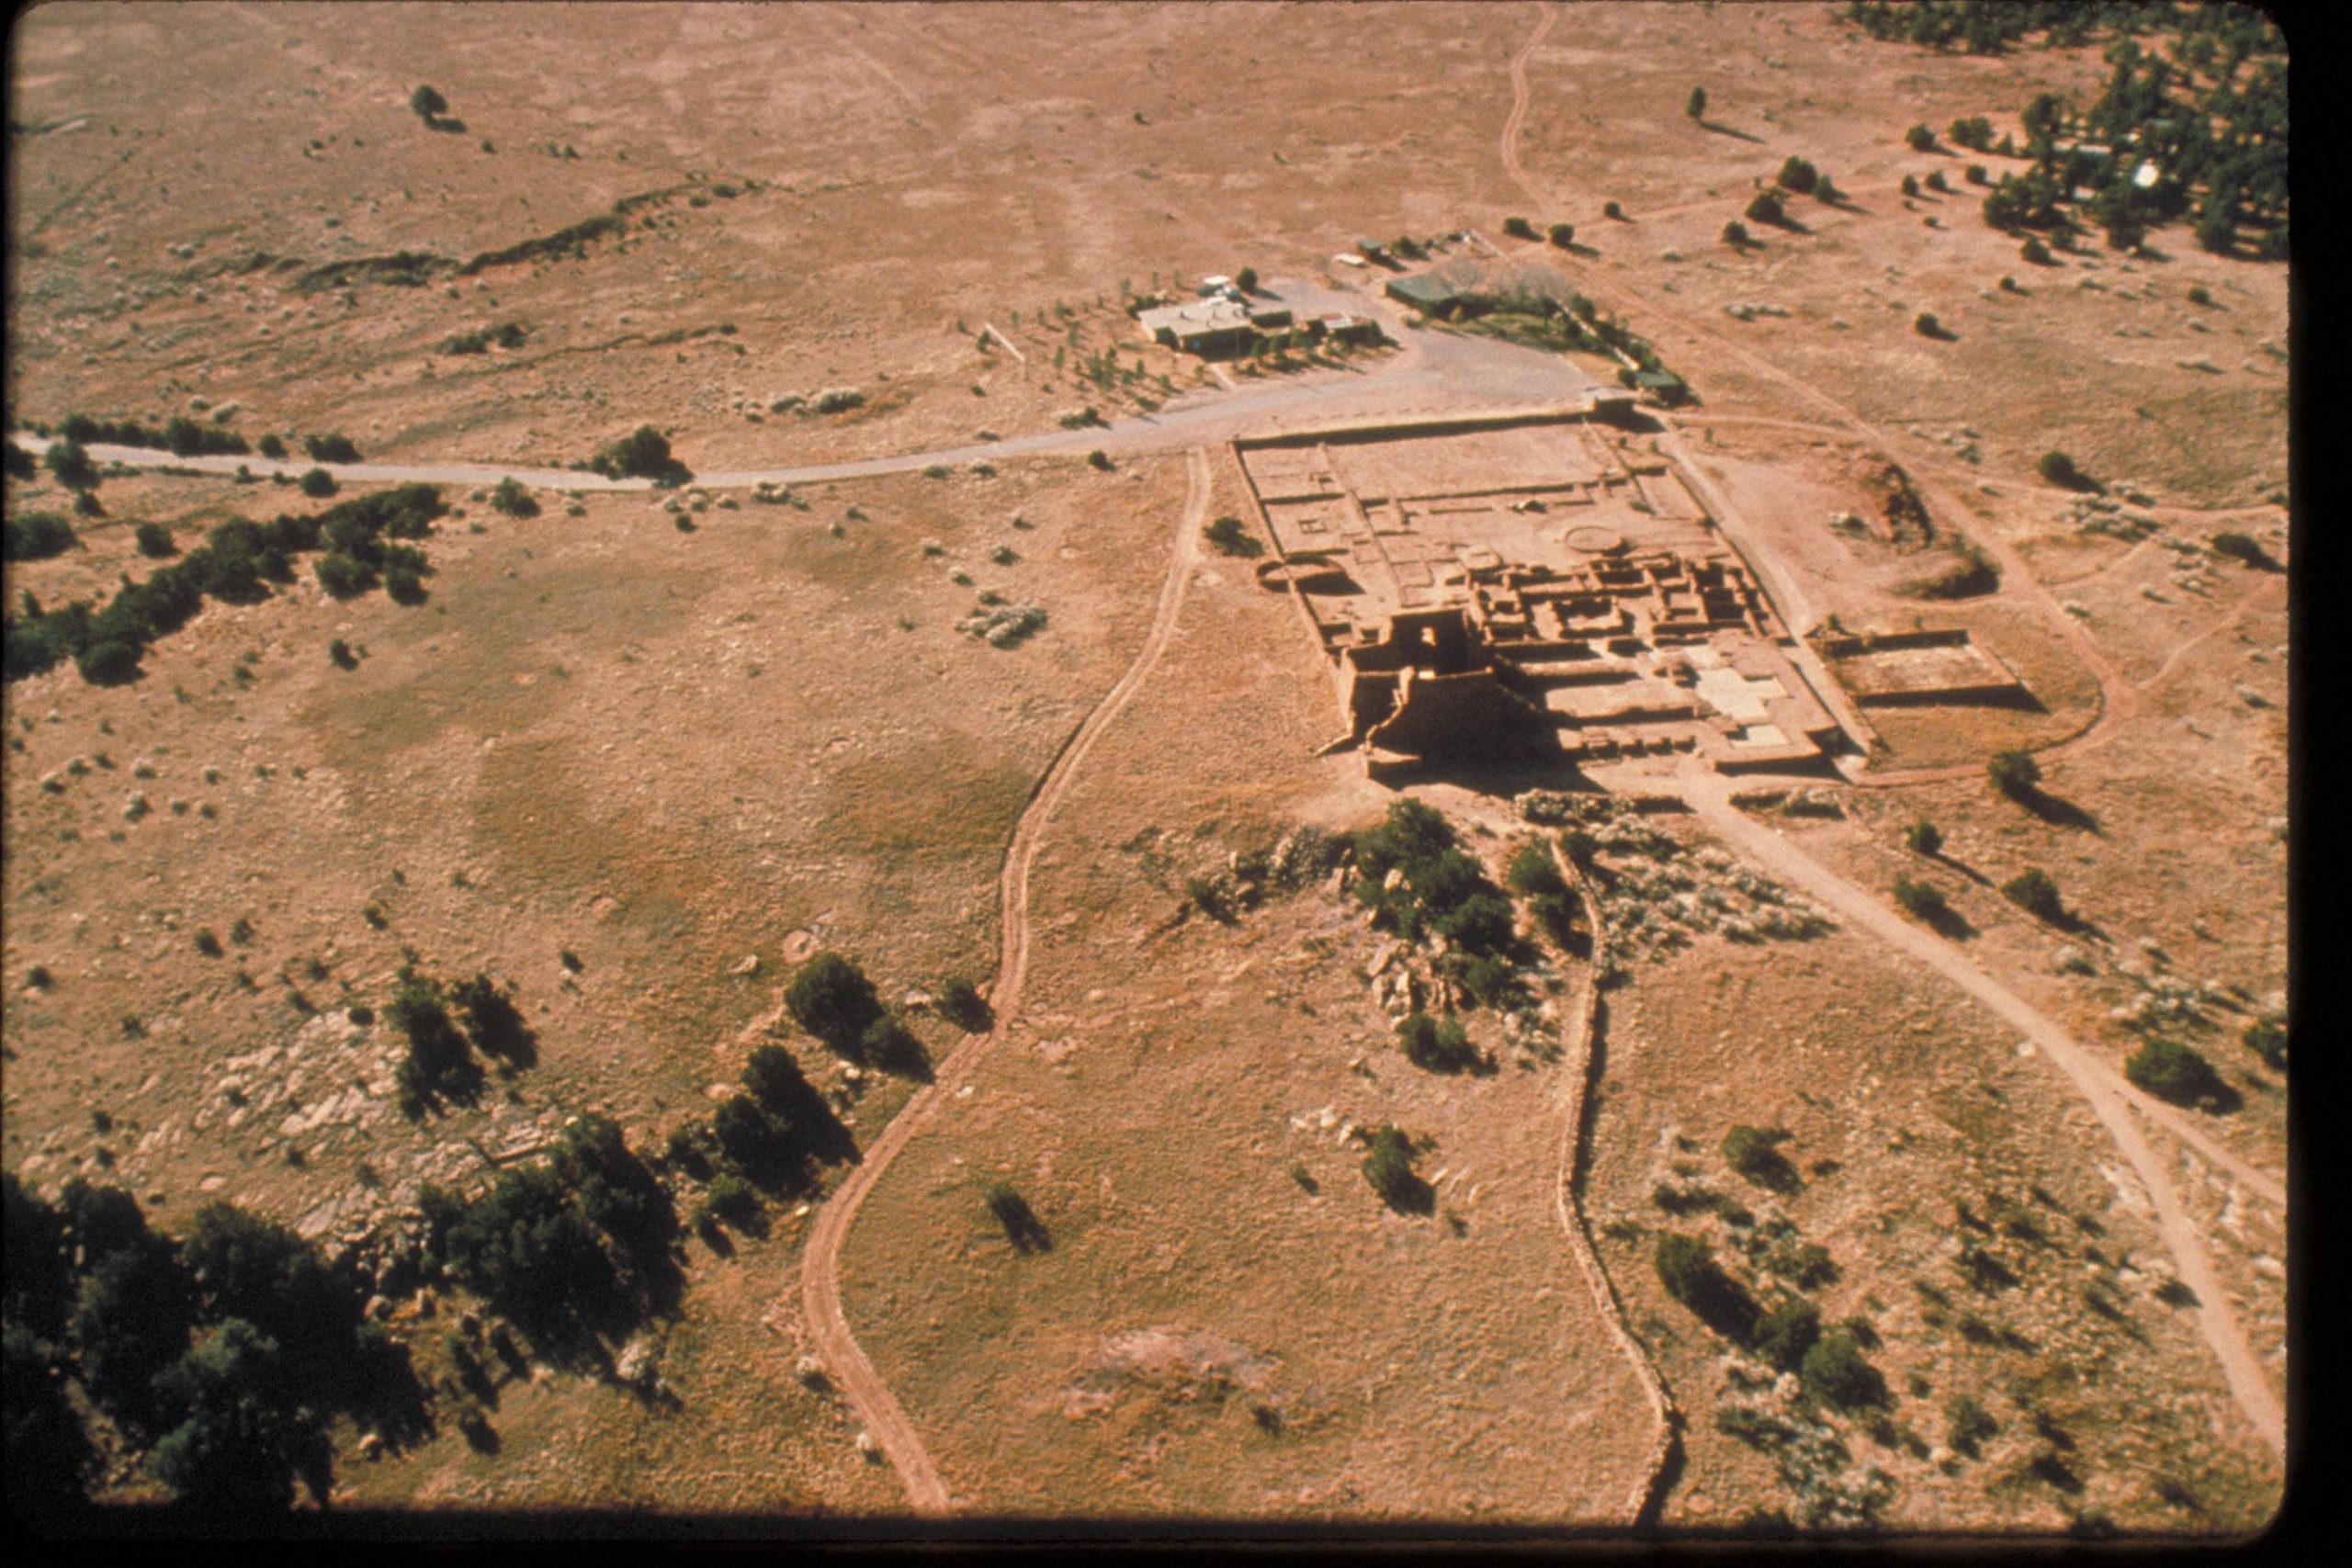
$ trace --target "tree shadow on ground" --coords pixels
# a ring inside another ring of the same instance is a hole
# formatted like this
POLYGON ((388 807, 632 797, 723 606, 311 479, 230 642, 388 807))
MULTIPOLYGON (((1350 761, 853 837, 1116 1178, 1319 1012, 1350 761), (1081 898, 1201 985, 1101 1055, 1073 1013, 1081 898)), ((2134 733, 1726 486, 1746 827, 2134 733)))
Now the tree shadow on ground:
POLYGON ((1956 909, 1948 904, 1940 904, 1917 914, 1917 918, 1938 934, 1951 941, 1962 942, 1973 939, 1979 934, 1978 929, 1956 909))
POLYGON ((487 1418, 478 1410, 469 1409, 460 1414, 458 1420, 461 1431, 472 1451, 487 1456, 497 1455, 503 1447, 500 1437, 487 1418))
POLYGON ((2075 803, 2036 787, 2030 786, 2012 792, 2011 798, 2040 818, 2053 825, 2103 836, 2098 819, 2094 814, 2075 803))
POLYGON ((1395 1181, 1383 1196, 1388 1206, 1396 1213, 1426 1217, 1435 1213, 1435 1189, 1417 1173, 1408 1173, 1395 1181))
POLYGON ((987 1203, 1015 1251, 1024 1256, 1051 1250, 1052 1242, 1049 1231, 1024 1199, 1008 1187, 998 1186, 987 1194, 987 1203))
POLYGON ((925 1047, 912 1032, 894 1021, 886 1029, 871 1032, 861 1043, 861 1055, 866 1064, 892 1075, 925 1084, 933 1081, 933 1063, 925 1047))
POLYGON ((1727 136, 1747 141, 1760 144, 1765 139, 1758 135, 1715 121, 1701 118, 1697 122, 1701 130, 1713 133, 1727 136))
POLYGON ((942 1017, 957 1028, 970 1034, 987 1033, 994 1028, 995 1015, 989 1002, 972 987, 951 987, 937 1004, 937 1010, 942 1017))

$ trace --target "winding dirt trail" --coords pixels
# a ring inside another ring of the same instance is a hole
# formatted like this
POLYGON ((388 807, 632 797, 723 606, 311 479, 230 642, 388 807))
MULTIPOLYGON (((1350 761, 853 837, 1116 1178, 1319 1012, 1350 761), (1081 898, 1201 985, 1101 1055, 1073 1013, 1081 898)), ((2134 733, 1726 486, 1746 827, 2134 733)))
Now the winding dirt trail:
POLYGON ((1582 1201, 1589 1158, 1591 1125, 1601 1074, 1599 978, 1607 962, 1607 935, 1597 897, 1580 868, 1560 851, 1555 835, 1547 835, 1555 864, 1582 900, 1593 924, 1593 944, 1565 1037, 1564 1124, 1556 1160, 1555 1190, 1557 1216, 1596 1307, 1642 1386, 1658 1427, 1638 1476, 1626 1495, 1623 1508, 1635 1529, 1655 1527, 1682 1461, 1681 1435, 1685 1418, 1652 1358, 1630 1328, 1623 1301, 1599 1256, 1582 1201))
MULTIPOLYGON (((1667 305, 1656 294, 1617 276, 1606 279, 1589 273, 1583 282, 1587 292, 1602 299, 1613 293, 1761 378, 1826 412, 1835 423, 1888 462, 1905 467, 1923 502, 1949 520, 1970 515, 1948 491, 1916 464, 1905 464, 1887 434, 1828 394, 1667 305)), ((2103 697, 2100 714, 2078 741, 2136 708, 2135 694, 2085 629, 2065 615, 2053 595, 2029 570, 2021 557, 1996 532, 1979 528, 1972 537, 1996 562, 2007 587, 2036 604, 2098 680, 2103 697)), ((1557 18, 1548 6, 1532 37, 1510 61, 1514 104, 1506 123, 1501 148, 1502 162, 1514 183, 1536 203, 1548 203, 1555 198, 1526 172, 1516 147, 1530 99, 1524 63, 1557 18)))
MULTIPOLYGON (((1874 935, 1931 966, 2018 1029, 2065 1074, 2120 1148, 2143 1187, 2181 1279, 2197 1294, 2199 1329, 2220 1361, 2232 1393, 2266 1442, 2284 1458, 2285 1416, 2226 1301, 2203 1241, 2132 1113, 2145 1114, 2271 1201, 2283 1204, 2283 1183, 2225 1153, 2108 1072, 2053 1022, 1929 933, 1910 925, 1867 894, 1730 806, 1728 782, 1711 777, 1695 780, 1688 798, 1707 822, 1757 860, 1874 935)), ((2094 675, 2102 693, 2098 717, 2067 745, 2096 745, 2113 721, 2138 710, 2138 693, 1998 534, 1979 528, 1976 540, 1999 567, 2007 588, 2037 604, 2094 675)), ((1622 277, 1586 285, 1597 298, 1611 292, 1819 410, 1891 464, 1902 461, 1887 434, 1826 393, 1688 318, 1622 277)), ((1538 204, 1553 199, 1525 171, 1516 145, 1530 98, 1524 63, 1557 18, 1548 6, 1533 34, 1510 62, 1514 101, 1502 139, 1501 160, 1515 184, 1538 204)), ((1915 470, 1913 483, 1928 507, 1954 520, 1969 514, 1939 481, 1915 470)))
POLYGON ((1526 74, 1526 64, 1557 22, 1557 11, 1553 6, 1545 5, 1533 34, 1508 63, 1514 99, 1500 137, 1500 157, 1513 182, 1532 195, 1536 191, 1518 156, 1518 141, 1532 99, 1526 74))
POLYGON ((1043 776, 1012 836, 1001 877, 1002 953, 989 998, 995 1019, 990 1032, 967 1035, 942 1063, 933 1082, 921 1088, 869 1148, 851 1175, 820 1208, 802 1258, 804 1318, 820 1359, 859 1420, 902 1478, 915 1513, 933 1517, 949 1513, 955 1506, 936 1466, 903 1409, 857 1343, 842 1309, 838 1264, 842 1243, 864 1199, 910 1141, 939 1114, 1015 1014, 1029 959, 1028 879, 1043 835, 1092 744, 1123 710, 1158 664, 1176 623, 1195 563, 1210 491, 1209 462, 1197 448, 1188 455, 1188 495, 1153 622, 1133 663, 1075 731, 1043 776))
POLYGON ((2221 1150, 2144 1095, 2117 1078, 2056 1024, 1931 933, 1902 919, 1877 899, 1729 804, 1730 782, 1692 777, 1685 797, 1706 824, 1756 863, 1792 885, 1868 933, 1931 967, 2017 1030, 2069 1079, 2100 1121, 2140 1180, 2179 1278, 2197 1295, 2196 1325, 2222 1367, 2231 1393, 2263 1440, 2284 1459, 2285 1412, 2232 1311, 2201 1233, 2173 1189, 2165 1158, 2150 1144, 2133 1113, 2144 1114, 2270 1201, 2284 1205, 2281 1183, 2221 1150))

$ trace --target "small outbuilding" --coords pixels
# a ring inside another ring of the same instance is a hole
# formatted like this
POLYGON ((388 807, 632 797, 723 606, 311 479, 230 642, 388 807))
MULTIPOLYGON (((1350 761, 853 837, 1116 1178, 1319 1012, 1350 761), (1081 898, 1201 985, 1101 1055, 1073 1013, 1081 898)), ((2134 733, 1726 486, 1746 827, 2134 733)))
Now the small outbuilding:
POLYGON ((1462 290, 1432 275, 1422 274, 1391 278, 1385 287, 1386 295, 1429 315, 1451 315, 1463 308, 1466 298, 1462 290))

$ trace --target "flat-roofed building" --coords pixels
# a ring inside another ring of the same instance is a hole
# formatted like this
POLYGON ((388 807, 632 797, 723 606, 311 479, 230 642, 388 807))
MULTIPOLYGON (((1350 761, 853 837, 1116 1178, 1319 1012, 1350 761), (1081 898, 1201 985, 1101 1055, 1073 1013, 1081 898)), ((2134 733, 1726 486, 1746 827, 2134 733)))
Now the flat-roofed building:
POLYGON ((1189 303, 1142 310, 1136 319, 1147 339, 1207 357, 1232 353, 1247 347, 1254 336, 1249 308, 1223 295, 1189 303))

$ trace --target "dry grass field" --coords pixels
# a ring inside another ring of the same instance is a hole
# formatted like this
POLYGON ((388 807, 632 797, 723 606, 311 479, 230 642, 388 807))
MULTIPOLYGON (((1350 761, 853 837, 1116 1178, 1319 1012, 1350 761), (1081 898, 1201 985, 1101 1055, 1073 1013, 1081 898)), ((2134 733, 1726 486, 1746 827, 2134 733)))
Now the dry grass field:
MULTIPOLYGON (((2028 264, 1962 171, 2023 161, 1906 145, 1905 130, 2102 91, 2102 42, 1969 56, 1871 39, 1832 5, 103 5, 61 2, 18 17, 11 37, 7 423, 35 454, 69 414, 356 443, 340 501, 442 470, 566 469, 648 423, 707 487, 537 489, 529 516, 445 481, 422 604, 330 596, 298 553, 294 583, 159 637, 126 684, 10 668, 5 693, 5 1158, 28 1192, 119 1184, 169 1234, 227 1201, 334 1252, 412 1223, 426 1183, 477 1192, 596 1112, 650 1158, 736 1090, 756 1045, 785 1047, 874 1158, 727 1225, 678 1228, 682 1292, 628 1342, 659 1382, 530 1348, 465 1393, 474 1294, 389 1286, 379 1315, 422 1376, 435 1418, 405 1441, 335 1421, 331 1499, 379 1507, 749 1514, 805 1533, 848 1516, 1529 1525, 1572 1530, 2250 1534, 2278 1508, 2286 1466, 2216 1322, 2233 1316, 2272 1407, 2287 1396, 2286 1078, 2241 1040, 2288 1003, 2287 266, 2199 249, 2186 222, 2028 264), (1584 292, 1653 347, 1699 399, 1624 439, 1684 467, 1794 633, 1961 628, 2018 674, 2031 703, 1869 708, 1870 743, 1803 778, 1695 776, 1687 755, 1574 773, 1517 763, 1378 784, 1343 750, 1326 663, 1295 606, 1196 536, 1203 518, 1256 515, 1227 438, 1284 423, 1553 404, 1617 367, 1589 347, 1561 360, 1414 319, 1339 252, 1460 233, 1440 264, 1584 292), (1539 943, 1521 967, 1531 1032, 1464 1011, 1491 1071, 1438 1074, 1407 1061, 1374 977, 1397 953, 1329 868, 1216 918, 1197 891, 1286 840, 1369 829, 1401 797, 1434 805, 1492 877, 1538 835, 1513 796, 1597 786, 1739 809, 1778 846, 1669 811, 1579 883, 1616 925, 1598 959, 1539 943), (1931 937, 2112 1079, 2151 1037, 2189 1044, 2216 1067, 2227 1104, 2138 1118, 2164 1190, 2057 1062, 1918 953, 1842 914, 1801 939, 1719 919, 1726 888, 1789 897, 1772 853, 1893 910, 1898 879, 1931 885, 1951 914, 1931 937), (1214 366, 1143 340, 1125 300, 1249 265, 1301 310, 1371 313, 1393 342, 1315 367, 1214 366), (419 1119, 398 1109, 392 996, 409 967, 509 987, 537 1059, 419 1119), (1860 1344, 1886 1397, 1838 1405, 1736 1348, 1663 1281, 1663 1235, 1699 1236, 1763 1306, 1801 1295, 1860 1344), (916 1034, 920 1070, 858 1069, 786 1021, 786 987, 819 948, 854 956, 916 1034), (1793 155, 1837 182, 1736 250, 1722 231, 1793 155), (1416 1139, 1428 1213, 1386 1208, 1361 1168, 1373 1129, 1416 1139), (1010 971, 1021 985, 992 1034, 967 1037, 943 998, 1010 971), (1729 1168, 1736 1126, 1784 1131, 1777 1186, 1729 1168), (2055 879, 2067 918, 2037 919, 2001 892, 2029 867, 2055 879), (1998 586, 1923 598, 1964 537, 1998 586), (1044 625, 994 647, 958 623, 1033 604, 1044 625), (2041 795, 2004 798, 1985 761, 2035 751, 2041 795), (2186 1242, 2209 1254, 2228 1313, 2180 1282, 2186 1242), (751 479, 851 462, 901 470, 759 487, 751 479), (1899 468, 1934 536, 1885 522, 1899 468), (2105 489, 2062 491, 2036 469, 2057 448, 2105 489), (2212 551, 2224 530, 2260 541, 2262 568, 2212 551), (1995 1425, 1955 1439, 1956 1395, 1995 1425), (1008 1187, 1043 1232, 1000 1223, 1008 1187), (1679 1417, 1662 1449, 1653 1379, 1679 1417)), ((12 617, 158 571, 136 536, 325 509, 292 484, 154 464, 108 468, 67 550, 6 566, 12 617)), ((102 1502, 167 1498, 164 1471, 74 1383, 102 1502)), ((8 519, 73 509, 52 473, 10 474, 8 519)), ((684 1221, 710 1186, 657 1159, 684 1221)))

